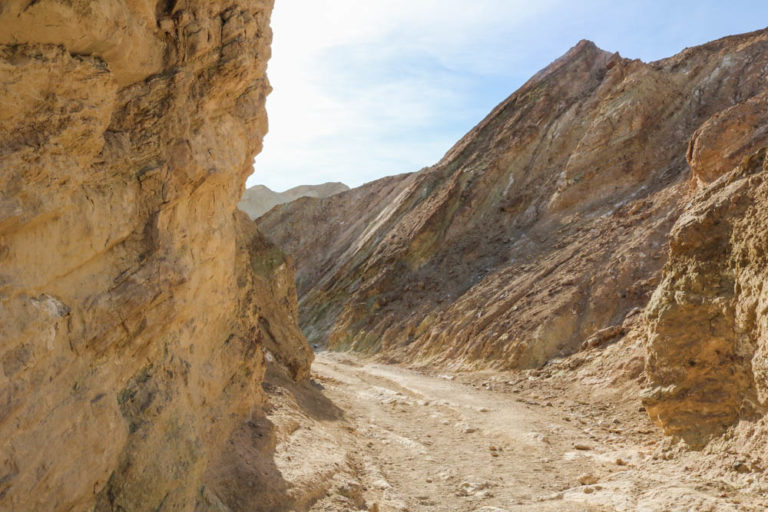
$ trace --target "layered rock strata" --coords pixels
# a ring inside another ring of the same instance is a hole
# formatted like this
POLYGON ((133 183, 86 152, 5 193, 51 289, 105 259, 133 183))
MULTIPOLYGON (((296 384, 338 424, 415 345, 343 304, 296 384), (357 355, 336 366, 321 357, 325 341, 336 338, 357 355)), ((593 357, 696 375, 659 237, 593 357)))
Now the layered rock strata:
MULTIPOLYGON (((0 326, 0 510, 227 510, 205 478, 208 466, 234 430, 258 408, 265 345, 287 335, 295 346, 297 333, 274 328, 292 313, 281 311, 279 320, 268 319, 282 305, 261 303, 277 286, 290 303, 287 269, 283 275, 277 260, 264 270, 258 254, 245 259, 237 244, 263 250, 262 242, 241 229, 240 243, 234 211, 266 129, 265 97, 269 90, 265 72, 269 56, 271 0, 57 2, 10 0, 0 8, 0 326), (265 317, 270 323, 272 341, 264 332, 265 317)), ((306 349, 286 358, 298 378, 306 373, 310 357, 306 349)))
POLYGON ((517 368, 539 366, 551 358, 576 351, 584 341, 620 330, 628 312, 646 305, 659 280, 668 250, 668 236, 690 192, 688 155, 697 180, 711 180, 714 153, 737 163, 743 150, 760 146, 768 59, 768 31, 724 38, 651 64, 619 57, 584 40, 525 84, 460 141, 436 165, 413 174, 384 179, 323 200, 303 199, 275 208, 258 221, 266 234, 297 260, 301 324, 310 340, 337 348, 383 353, 396 360, 467 368, 488 367, 517 368), (746 119, 736 129, 731 119, 746 119))

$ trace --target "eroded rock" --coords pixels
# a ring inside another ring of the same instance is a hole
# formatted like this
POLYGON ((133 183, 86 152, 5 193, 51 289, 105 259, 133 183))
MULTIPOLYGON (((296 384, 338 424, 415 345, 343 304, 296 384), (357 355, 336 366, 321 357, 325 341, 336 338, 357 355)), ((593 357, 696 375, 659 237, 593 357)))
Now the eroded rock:
POLYGON ((696 176, 712 176, 724 153, 706 140, 721 140, 731 151, 760 143, 748 127, 759 124, 764 101, 768 32, 762 31, 718 40, 651 64, 622 58, 583 41, 524 85, 452 148, 437 165, 412 174, 386 178, 325 199, 303 199, 268 212, 259 222, 269 237, 296 259, 301 321, 310 342, 365 352, 380 352, 391 361, 469 369, 482 367, 529 368, 575 352, 587 340, 586 347, 602 345, 621 337, 628 315, 647 304, 667 257, 669 231, 681 212, 690 189, 686 152, 693 135, 695 143, 688 155, 696 176), (744 125, 734 131, 728 121, 747 115, 744 125))
POLYGON ((284 204, 295 200, 304 197, 324 198, 350 189, 342 183, 335 182, 318 185, 303 185, 291 188, 283 192, 276 192, 263 185, 257 185, 246 189, 241 200, 238 205, 239 209, 247 214, 252 219, 256 219, 277 205, 284 204))
POLYGON ((763 286, 766 279, 768 236, 765 226, 768 221, 768 161, 765 148, 747 158, 737 169, 725 174, 696 195, 673 229, 670 254, 660 286, 655 292, 646 312, 648 329, 646 370, 650 384, 644 395, 644 404, 652 419, 670 434, 682 437, 692 445, 699 446, 741 418, 749 419, 764 412, 768 398, 768 347, 765 322, 768 300, 763 286))
MULTIPOLYGON (((0 509, 9 510, 182 510, 223 505, 206 481, 206 468, 230 435, 259 407, 264 345, 293 336, 298 329, 275 327, 294 314, 287 265, 253 277, 260 255, 238 253, 235 208, 266 129, 265 98, 269 88, 265 73, 269 53, 271 0, 160 2, 111 0, 102 2, 11 1, 0 8, 0 163, 0 439, 0 509), (274 295, 283 298, 286 306, 262 303, 274 295), (273 341, 265 341, 263 322, 269 321, 273 341)), ((306 349, 285 358, 297 378, 306 374, 309 359, 306 349)), ((291 351, 302 343, 296 336, 291 351)))

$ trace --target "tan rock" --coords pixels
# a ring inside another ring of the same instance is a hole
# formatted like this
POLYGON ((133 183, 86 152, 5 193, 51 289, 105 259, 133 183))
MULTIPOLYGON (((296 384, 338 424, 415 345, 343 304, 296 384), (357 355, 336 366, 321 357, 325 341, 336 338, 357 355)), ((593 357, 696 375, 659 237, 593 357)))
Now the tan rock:
POLYGON ((588 473, 586 473, 579 476, 578 480, 581 485, 593 485, 598 483, 599 479, 593 475, 588 473))
POLYGON ((591 348, 599 347, 624 335, 626 330, 621 326, 611 326, 600 330, 591 336, 582 343, 581 349, 584 350, 591 348))
POLYGON ((662 282, 654 294, 646 312, 648 329, 646 370, 650 386, 645 392, 644 404, 651 418, 669 434, 682 437, 693 446, 699 446, 741 418, 752 418, 768 405, 768 346, 765 342, 765 305, 768 300, 763 287, 768 266, 765 250, 768 245, 765 226, 768 221, 768 160, 764 149, 748 158, 736 169, 720 178, 697 194, 672 231, 670 259, 665 268, 662 282))
POLYGON ((744 157, 763 147, 768 145, 768 92, 738 104, 719 113, 708 120, 698 129, 691 139, 687 157, 693 176, 699 185, 707 185, 737 166, 744 157))
POLYGON ((249 220, 243 212, 237 212, 238 245, 237 249, 239 298, 238 317, 244 320, 243 329, 251 329, 251 337, 259 340, 267 350, 277 358, 280 363, 288 369, 295 380, 302 380, 308 377, 313 354, 297 323, 298 309, 293 264, 288 258, 257 229, 256 224, 249 220), (258 319, 258 325, 253 325, 253 319, 258 319))
MULTIPOLYGON (((269 89, 265 74, 271 36, 269 22, 272 2, 260 0, 178 2, 10 0, 0 12, 0 290, 0 510, 187 510, 210 507, 217 501, 215 486, 207 486, 206 469, 234 430, 259 408, 264 345, 281 343, 298 331, 294 327, 276 328, 294 314, 288 266, 279 266, 260 276, 250 275, 260 264, 258 250, 249 259, 237 251, 237 224, 233 213, 266 129, 264 102, 269 89), (267 341, 261 327, 268 320, 274 337, 267 341), (275 295, 287 305, 261 303, 275 295)), ((290 365, 298 378, 306 374, 309 355, 305 349, 291 357, 279 349, 270 348, 290 365)), ((291 350, 303 341, 294 337, 291 350)))
MULTIPOLYGON (((189 30, 189 22, 179 24, 172 21, 166 25, 172 33, 165 33, 158 25, 158 21, 170 20, 171 12, 162 12, 162 4, 148 0, 125 1, 121 0, 105 0, 97 3, 80 1, 64 2, 53 0, 7 0, 0 15, 0 45, 30 44, 41 45, 61 45, 72 55, 87 55, 103 60, 109 67, 112 76, 121 86, 133 83, 168 68, 165 59, 170 50, 170 43, 180 37, 176 30, 189 30)), ((211 25, 200 24, 198 28, 212 29, 211 25)), ((190 50, 189 46, 181 51, 186 54, 190 50)))

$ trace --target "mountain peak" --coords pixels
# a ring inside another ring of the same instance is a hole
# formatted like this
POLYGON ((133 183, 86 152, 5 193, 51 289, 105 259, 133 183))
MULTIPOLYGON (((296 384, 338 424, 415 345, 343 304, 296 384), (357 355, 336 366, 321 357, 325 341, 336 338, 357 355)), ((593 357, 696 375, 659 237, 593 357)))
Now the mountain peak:
POLYGON ((256 185, 247 189, 238 205, 239 209, 248 214, 251 219, 256 219, 274 207, 278 205, 287 203, 303 197, 308 197, 321 198, 326 197, 349 190, 348 186, 340 182, 328 182, 317 185, 302 185, 291 188, 282 192, 276 192, 263 185, 256 185))

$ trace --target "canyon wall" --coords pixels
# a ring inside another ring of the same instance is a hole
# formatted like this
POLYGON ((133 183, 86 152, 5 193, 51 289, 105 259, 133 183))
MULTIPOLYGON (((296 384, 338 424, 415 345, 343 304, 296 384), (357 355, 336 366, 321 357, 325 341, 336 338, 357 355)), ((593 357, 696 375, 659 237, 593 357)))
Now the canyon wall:
POLYGON ((764 288, 768 242, 765 232, 768 191, 764 182, 768 168, 765 148, 768 144, 768 91, 724 110, 705 122, 692 137, 687 154, 695 193, 671 233, 670 255, 661 282, 647 308, 646 337, 648 387, 644 393, 644 404, 651 416, 667 433, 684 438, 692 445, 701 445, 739 420, 763 416, 768 408, 768 341, 766 337, 767 297, 764 288))
POLYGON ((0 7, 0 268, 0 510, 229 510, 206 475, 231 433, 259 409, 265 347, 288 363, 297 379, 306 374, 311 356, 296 328, 275 328, 295 312, 289 266, 235 215, 235 208, 267 127, 264 105, 269 86, 265 72, 269 56, 271 0, 102 1, 9 0, 0 7))
POLYGON ((660 279, 669 252, 669 236, 693 186, 686 155, 693 165, 695 181, 708 181, 719 172, 717 159, 736 165, 747 151, 767 142, 764 115, 768 59, 768 30, 721 39, 653 63, 625 59, 584 40, 525 84, 460 141, 436 165, 416 173, 383 179, 326 199, 302 199, 274 209, 258 221, 265 233, 297 260, 301 325, 310 340, 336 348, 381 353, 395 361, 460 368, 526 368, 541 365, 550 359, 617 339, 630 327, 626 319, 647 304, 660 279))
MULTIPOLYGON (((765 227, 768 220, 768 152, 763 149, 745 158, 735 170, 728 172, 698 193, 688 205, 672 231, 669 260, 664 270, 663 278, 647 309, 647 371, 649 386, 644 393, 644 404, 652 419, 668 433, 685 439, 693 446, 701 445, 741 419, 753 419, 764 415, 768 407, 768 295, 765 290, 768 242, 768 233, 765 227)), ((728 157, 719 160, 722 172, 729 167, 728 157)), ((697 165, 691 165, 696 175, 697 165)))

